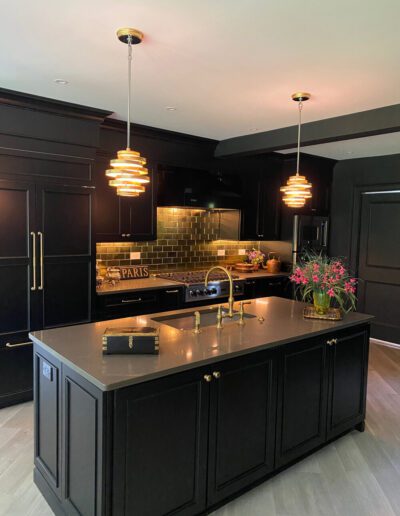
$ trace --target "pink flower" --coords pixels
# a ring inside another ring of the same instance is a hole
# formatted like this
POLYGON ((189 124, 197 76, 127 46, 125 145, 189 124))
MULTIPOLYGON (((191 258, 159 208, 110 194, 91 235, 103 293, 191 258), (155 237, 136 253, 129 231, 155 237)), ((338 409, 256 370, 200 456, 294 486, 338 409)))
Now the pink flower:
POLYGON ((314 274, 312 278, 313 282, 317 283, 319 282, 319 278, 318 275, 314 274))
POLYGON ((330 288, 327 292, 327 293, 330 297, 334 297, 335 295, 333 288, 330 288))

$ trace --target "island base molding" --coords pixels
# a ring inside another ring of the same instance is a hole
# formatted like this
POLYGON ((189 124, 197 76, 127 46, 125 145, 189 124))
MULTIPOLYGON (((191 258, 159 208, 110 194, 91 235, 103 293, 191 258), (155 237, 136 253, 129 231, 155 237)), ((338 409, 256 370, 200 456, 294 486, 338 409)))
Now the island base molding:
POLYGON ((35 463, 34 480, 56 515, 119 516, 132 514, 177 515, 185 516, 207 514, 353 429, 364 431, 369 341, 369 325, 365 323, 225 359, 159 378, 110 391, 102 391, 37 342, 34 347, 35 441, 35 463))

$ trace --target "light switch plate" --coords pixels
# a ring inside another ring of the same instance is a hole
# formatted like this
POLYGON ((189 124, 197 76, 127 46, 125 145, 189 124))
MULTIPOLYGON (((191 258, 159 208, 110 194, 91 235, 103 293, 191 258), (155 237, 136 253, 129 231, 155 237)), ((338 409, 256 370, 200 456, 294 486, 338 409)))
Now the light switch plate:
POLYGON ((239 249, 239 250, 238 254, 241 255, 245 255, 246 253, 246 249, 239 249))
POLYGON ((130 252, 130 259, 133 260, 140 260, 141 256, 141 253, 139 252, 130 252))
POLYGON ((43 376, 47 378, 50 381, 54 380, 53 379, 52 370, 53 372, 52 366, 46 362, 44 360, 42 363, 42 372, 43 376))
POLYGON ((217 254, 217 256, 225 256, 225 249, 218 249, 217 254))

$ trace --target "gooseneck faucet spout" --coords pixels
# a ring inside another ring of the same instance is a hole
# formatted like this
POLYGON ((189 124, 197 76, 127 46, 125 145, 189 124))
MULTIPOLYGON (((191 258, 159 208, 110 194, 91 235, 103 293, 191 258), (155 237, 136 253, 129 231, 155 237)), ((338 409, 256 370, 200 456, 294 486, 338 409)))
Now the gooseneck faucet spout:
POLYGON ((205 287, 207 287, 208 286, 209 278, 210 273, 215 270, 222 270, 227 275, 229 282, 229 300, 228 298, 229 309, 227 316, 231 318, 233 317, 233 306, 234 302, 233 291, 233 281, 232 276, 230 272, 226 267, 220 266, 212 266, 207 272, 205 278, 205 287))

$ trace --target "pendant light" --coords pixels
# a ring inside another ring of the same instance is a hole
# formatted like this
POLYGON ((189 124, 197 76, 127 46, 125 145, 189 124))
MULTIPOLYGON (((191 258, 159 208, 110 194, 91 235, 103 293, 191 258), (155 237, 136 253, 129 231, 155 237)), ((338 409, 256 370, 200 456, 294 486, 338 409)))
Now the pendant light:
POLYGON ((106 176, 110 178, 109 185, 116 188, 118 196, 135 197, 146 190, 143 185, 150 182, 147 168, 145 168, 146 160, 139 152, 130 149, 130 129, 131 95, 131 74, 132 52, 132 45, 141 43, 144 34, 134 28, 122 28, 117 30, 117 36, 120 41, 128 45, 128 94, 127 117, 127 149, 118 151, 117 158, 110 161, 111 168, 106 171, 106 176))
POLYGON ((306 202, 306 200, 312 197, 311 190, 312 184, 308 182, 305 176, 299 174, 300 150, 301 122, 301 114, 303 106, 303 102, 308 100, 310 97, 310 93, 299 92, 292 94, 292 99, 298 103, 299 116, 298 131, 297 154, 297 159, 296 174, 289 177, 286 185, 281 187, 280 190, 284 194, 282 200, 288 207, 295 208, 300 208, 304 206, 306 202))

